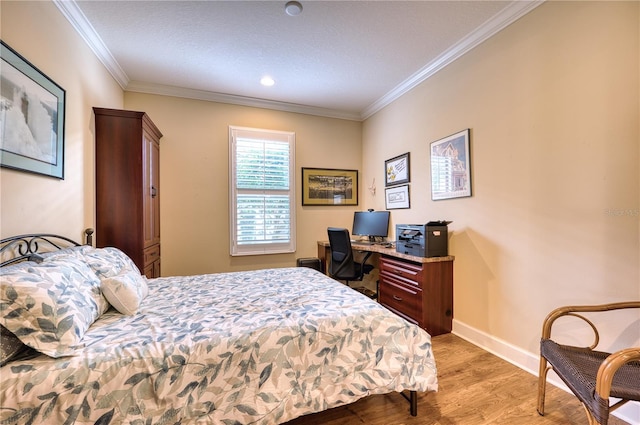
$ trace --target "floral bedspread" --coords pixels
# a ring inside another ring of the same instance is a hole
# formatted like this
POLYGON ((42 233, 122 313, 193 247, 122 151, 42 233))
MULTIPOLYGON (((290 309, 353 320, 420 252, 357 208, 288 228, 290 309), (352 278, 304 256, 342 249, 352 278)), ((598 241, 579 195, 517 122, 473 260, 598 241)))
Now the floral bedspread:
POLYGON ((426 332, 396 316, 375 302, 314 270, 301 267, 154 279, 149 281, 149 294, 136 315, 124 316, 111 309, 97 320, 83 337, 84 349, 77 349, 74 356, 55 359, 42 355, 9 363, 0 369, 0 424, 278 424, 302 415, 353 402, 364 396, 402 390, 437 391, 436 367, 431 348, 431 338, 426 332))

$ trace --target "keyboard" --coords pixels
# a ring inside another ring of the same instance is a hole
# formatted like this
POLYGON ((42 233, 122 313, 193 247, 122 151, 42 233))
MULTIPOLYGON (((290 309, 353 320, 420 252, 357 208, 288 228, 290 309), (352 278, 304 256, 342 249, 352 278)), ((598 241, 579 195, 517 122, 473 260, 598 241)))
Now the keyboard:
POLYGON ((376 243, 368 241, 355 240, 351 240, 351 243, 353 243, 361 245, 373 245, 376 243))

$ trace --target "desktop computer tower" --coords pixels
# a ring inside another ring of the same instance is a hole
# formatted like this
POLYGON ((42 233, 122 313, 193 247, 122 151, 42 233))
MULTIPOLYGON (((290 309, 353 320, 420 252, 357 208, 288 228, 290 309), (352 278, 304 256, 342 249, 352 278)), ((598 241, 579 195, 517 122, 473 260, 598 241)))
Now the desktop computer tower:
POLYGON ((296 262, 297 267, 306 267, 314 269, 318 271, 323 272, 320 259, 318 258, 298 258, 296 262))

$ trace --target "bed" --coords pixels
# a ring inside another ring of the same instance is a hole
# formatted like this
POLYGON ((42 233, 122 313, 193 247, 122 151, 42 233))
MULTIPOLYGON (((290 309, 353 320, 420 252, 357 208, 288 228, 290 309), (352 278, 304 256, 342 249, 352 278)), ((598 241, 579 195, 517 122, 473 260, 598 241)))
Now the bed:
POLYGON ((0 321, 2 333, 2 365, 0 369, 0 423, 5 424, 247 424, 277 424, 307 414, 347 404, 369 395, 398 392, 410 400, 411 414, 416 414, 416 392, 437 391, 436 367, 429 335, 363 295, 313 269, 302 267, 146 279, 123 252, 114 248, 95 248, 52 235, 24 235, 0 241, 0 283, 0 321))

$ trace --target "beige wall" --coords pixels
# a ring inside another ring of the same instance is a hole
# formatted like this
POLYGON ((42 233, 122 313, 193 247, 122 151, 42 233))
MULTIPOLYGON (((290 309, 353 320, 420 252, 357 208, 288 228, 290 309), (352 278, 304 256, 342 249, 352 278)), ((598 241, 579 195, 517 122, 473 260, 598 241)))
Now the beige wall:
MULTIPOLYGON (((0 169, 0 237, 29 232, 55 232, 79 239, 84 228, 94 224, 94 161, 91 106, 146 110, 164 134, 161 144, 161 193, 163 274, 188 274, 293 265, 297 257, 316 256, 315 240, 324 238, 327 225, 350 225, 354 209, 384 209, 384 160, 405 152, 411 152, 411 210, 392 210, 392 223, 423 223, 434 218, 452 220, 450 250, 455 256, 455 319, 458 326, 465 326, 529 353, 536 353, 541 321, 550 309, 561 304, 594 303, 640 298, 640 103, 640 4, 636 2, 547 2, 363 123, 199 101, 123 92, 52 2, 0 2, 1 38, 67 90, 65 181, 0 169), (296 132, 297 236, 297 254, 234 258, 228 256, 228 124, 296 132), (472 128, 473 197, 453 200, 430 201, 429 143, 465 128, 472 128), (300 207, 300 166, 361 169, 359 207, 300 207), (375 178, 377 189, 375 196, 366 189, 375 178)), ((605 335, 605 348, 620 346, 639 337, 633 325, 620 334, 605 335)))
POLYGON ((0 172, 0 237, 33 232, 55 232, 81 241, 84 228, 93 226, 95 213, 94 206, 94 161, 91 106, 123 107, 123 92, 91 50, 53 3, 40 1, 14 2, 3 0, 0 4, 0 35, 1 39, 63 88, 66 92, 64 181, 56 179, 2 168, 0 172))
MULTIPOLYGON (((411 152, 411 209, 392 211, 394 223, 423 223, 434 218, 451 220, 450 252, 455 255, 454 314, 458 322, 535 354, 543 317, 553 308, 560 305, 640 299, 640 190, 639 25, 639 2, 547 2, 366 121, 363 127, 363 176, 381 181, 383 160, 407 151, 411 152), (471 128, 473 197, 450 200, 430 201, 429 143, 466 128, 471 128)), ((640 336, 627 328, 623 334, 606 336, 607 344, 622 345, 640 336)), ((365 204, 385 205, 382 194, 365 198, 365 204)), ((640 316, 635 316, 637 330, 640 316)))
POLYGON ((95 220, 93 106, 147 111, 164 134, 161 144, 162 271, 164 275, 188 274, 295 265, 296 258, 317 256, 315 240, 326 239, 326 225, 350 226, 352 214, 357 207, 301 207, 300 167, 317 167, 361 169, 361 124, 357 122, 175 98, 127 93, 125 98, 124 92, 52 2, 15 2, 1 1, 0 6, 2 39, 66 90, 65 179, 59 180, 7 169, 0 169, 0 237, 33 232, 55 232, 81 241, 85 227, 93 227, 95 220), (288 255, 230 257, 228 239, 228 124, 296 132, 297 253, 288 255))
POLYGON ((296 258, 317 256, 316 240, 327 239, 326 226, 333 225, 350 227, 355 207, 301 207, 301 167, 361 169, 361 124, 357 122, 217 103, 127 92, 125 96, 125 108, 146 111, 163 134, 160 144, 161 227, 162 275, 193 274, 275 267, 294 266, 296 258), (229 156, 228 125, 296 132, 296 158, 297 252, 293 254, 235 257, 229 256, 229 215, 228 210, 229 156))

